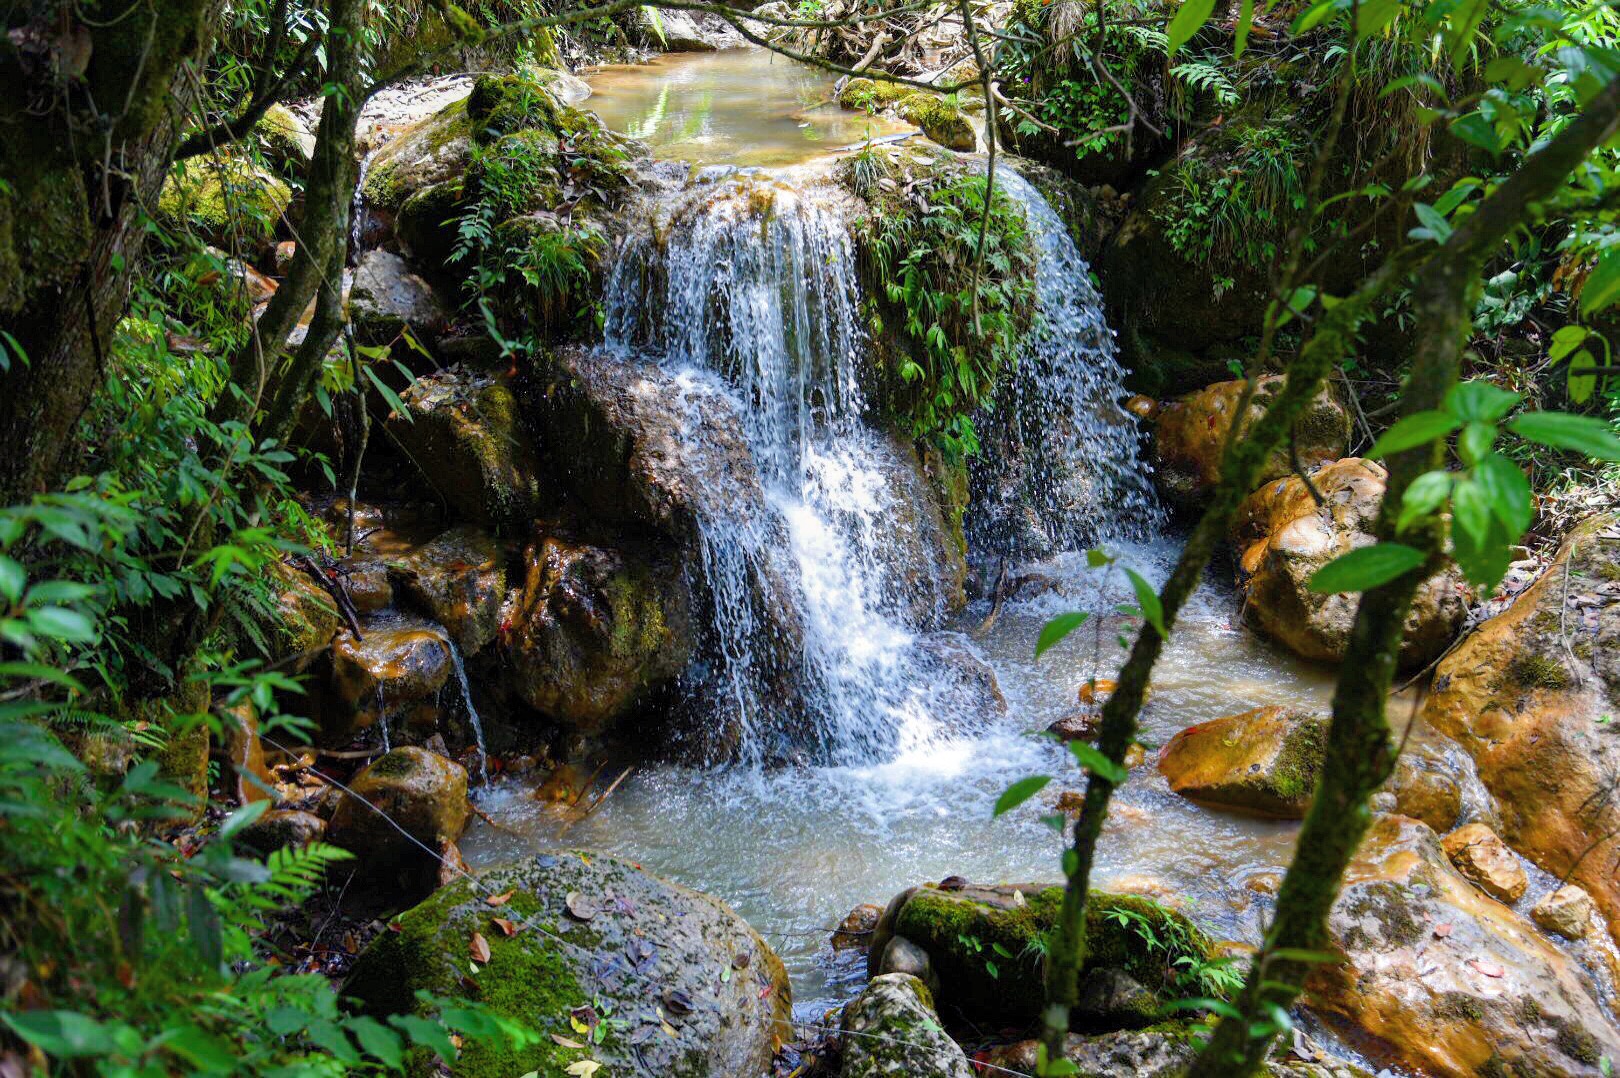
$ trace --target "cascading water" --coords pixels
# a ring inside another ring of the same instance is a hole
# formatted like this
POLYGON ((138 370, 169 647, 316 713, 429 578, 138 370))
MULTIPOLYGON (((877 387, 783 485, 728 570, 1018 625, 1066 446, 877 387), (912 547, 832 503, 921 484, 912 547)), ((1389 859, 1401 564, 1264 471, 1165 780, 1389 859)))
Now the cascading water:
POLYGON ((941 656, 916 634, 930 625, 914 611, 943 609, 943 587, 929 575, 906 571, 908 535, 894 476, 902 470, 897 449, 862 424, 858 295, 851 242, 840 213, 817 193, 744 180, 690 193, 662 227, 663 245, 651 232, 632 236, 619 253, 608 289, 606 346, 622 354, 654 355, 675 375, 690 408, 716 392, 731 396, 765 494, 765 505, 716 507, 699 525, 699 575, 709 597, 721 700, 736 712, 740 756, 758 761, 768 752, 765 715, 786 708, 804 716, 800 740, 821 760, 850 763, 888 755, 901 739, 925 738, 961 705, 938 694, 941 683, 960 684, 929 672, 941 656))
POLYGON ((1125 372, 1116 359, 1114 340, 1087 265, 1062 220, 1033 184, 1004 164, 996 167, 996 186, 1023 208, 1036 254, 1036 323, 1026 339, 1018 367, 998 392, 993 416, 979 424, 987 431, 986 452, 974 461, 975 502, 968 526, 982 552, 1016 556, 1053 553, 1076 548, 1100 538, 1140 538, 1163 521, 1149 478, 1151 470, 1140 458, 1136 424, 1122 408, 1125 372))
POLYGON ((459 686, 469 722, 474 734, 479 761, 480 786, 485 787, 489 786, 488 756, 482 722, 474 704, 464 663, 459 647, 451 640, 449 646, 453 669, 459 686))

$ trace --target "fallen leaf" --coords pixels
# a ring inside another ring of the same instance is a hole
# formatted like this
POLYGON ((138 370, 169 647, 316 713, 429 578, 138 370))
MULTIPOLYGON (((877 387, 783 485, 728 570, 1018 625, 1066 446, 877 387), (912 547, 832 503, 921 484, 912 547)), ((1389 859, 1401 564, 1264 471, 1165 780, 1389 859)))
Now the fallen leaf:
POLYGON ((694 1009, 693 1001, 688 994, 680 990, 668 990, 663 997, 664 1005, 674 1016, 681 1016, 691 1013, 694 1009))
POLYGON ((1452 925, 1449 923, 1442 923, 1435 926, 1433 934, 1437 938, 1444 938, 1449 936, 1452 931, 1452 925))
POLYGON ((598 1061, 586 1059, 575 1062, 566 1068, 566 1073, 575 1078, 590 1078, 602 1066, 598 1061))
POLYGON ((551 1033, 551 1039, 558 1045, 567 1048, 578 1049, 582 1049, 586 1046, 582 1043, 573 1039, 556 1033, 551 1033))
POLYGON ((581 921, 591 921, 600 911, 598 905, 592 898, 576 891, 568 893, 565 900, 566 909, 570 915, 581 921))
POLYGON ((739 952, 732 957, 731 963, 733 967, 738 970, 744 970, 748 968, 751 962, 751 954, 747 952, 739 952))
POLYGON ((504 935, 509 937, 515 935, 517 931, 517 927, 512 920, 505 918, 497 917, 492 919, 492 922, 504 935))
POLYGON ((505 905, 513 896, 515 892, 510 890, 503 893, 485 897, 485 903, 491 907, 499 907, 505 905))
POLYGON ((473 932, 469 941, 469 953, 476 962, 486 964, 490 961, 491 951, 488 942, 481 933, 473 932))
POLYGON ((1480 959, 1472 959, 1465 963, 1484 976, 1494 978, 1501 978, 1505 976, 1505 969, 1493 963, 1480 959))

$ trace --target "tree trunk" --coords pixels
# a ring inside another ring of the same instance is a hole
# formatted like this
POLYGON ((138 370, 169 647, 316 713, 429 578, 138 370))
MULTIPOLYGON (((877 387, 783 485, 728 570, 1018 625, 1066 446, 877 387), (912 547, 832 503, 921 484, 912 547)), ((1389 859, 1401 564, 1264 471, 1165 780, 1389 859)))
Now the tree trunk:
POLYGON ((109 337, 126 304, 126 272, 139 257, 145 238, 139 210, 155 204, 175 148, 194 81, 183 76, 187 64, 200 71, 210 51, 223 0, 172 0, 132 6, 123 0, 89 0, 73 9, 52 0, 36 0, 7 14, 12 44, 0 50, 0 176, 10 188, 0 192, 0 323, 16 342, 4 341, 10 366, 0 377, 0 504, 12 503, 55 485, 72 462, 71 442, 76 425, 104 375, 109 337))

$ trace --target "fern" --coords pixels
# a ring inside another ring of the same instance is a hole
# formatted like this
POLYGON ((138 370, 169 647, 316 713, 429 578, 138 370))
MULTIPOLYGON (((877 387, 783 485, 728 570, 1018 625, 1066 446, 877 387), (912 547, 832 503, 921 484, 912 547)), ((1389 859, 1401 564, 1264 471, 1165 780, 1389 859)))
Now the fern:
POLYGON ((1238 104, 1240 97, 1237 88, 1219 67, 1207 61, 1188 61, 1170 69, 1171 76, 1193 90, 1208 92, 1220 106, 1229 107, 1238 104))

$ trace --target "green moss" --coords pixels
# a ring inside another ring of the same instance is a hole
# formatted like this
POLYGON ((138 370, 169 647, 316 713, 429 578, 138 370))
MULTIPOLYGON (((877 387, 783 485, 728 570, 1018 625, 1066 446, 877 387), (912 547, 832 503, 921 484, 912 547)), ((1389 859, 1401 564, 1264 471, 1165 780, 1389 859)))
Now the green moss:
POLYGON ((1371 919, 1377 923, 1381 932, 1381 938, 1356 923, 1346 934, 1346 941, 1354 948, 1381 948, 1387 946, 1403 946, 1415 944, 1427 934, 1428 926, 1415 916, 1405 887, 1393 881, 1373 881, 1361 885, 1346 906, 1347 912, 1355 919, 1371 919))
POLYGON ((213 241, 227 241, 240 231, 268 237, 292 200, 288 185, 240 158, 227 154, 212 154, 181 162, 165 183, 158 201, 159 218, 174 228, 194 227, 213 241))
POLYGON ((408 753, 398 752, 389 752, 374 761, 367 770, 370 775, 381 777, 391 777, 407 775, 416 770, 416 762, 408 753))
POLYGON ((904 119, 920 127, 929 138, 953 148, 971 149, 974 141, 972 128, 956 102, 950 97, 889 81, 857 78, 849 81, 840 93, 839 102, 843 107, 859 111, 875 112, 888 109, 904 119))
POLYGON ((1273 771, 1273 786, 1278 796, 1285 800, 1306 799, 1313 793, 1326 750, 1327 721, 1318 716, 1312 716, 1297 723, 1286 739, 1273 771))
POLYGON ((311 149, 310 134, 305 126, 292 111, 283 105, 277 104, 268 109, 254 127, 254 133, 269 158, 293 169, 297 169, 309 160, 311 149))
POLYGON ((1532 652, 1518 654, 1509 662, 1506 673, 1511 682, 1525 688, 1536 688, 1550 690, 1561 690, 1570 684, 1570 675, 1561 662, 1553 658, 1532 652))

